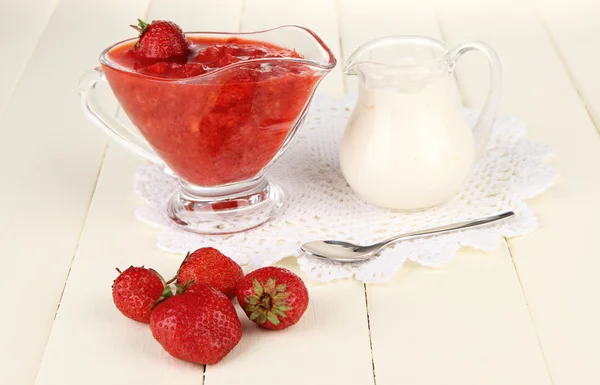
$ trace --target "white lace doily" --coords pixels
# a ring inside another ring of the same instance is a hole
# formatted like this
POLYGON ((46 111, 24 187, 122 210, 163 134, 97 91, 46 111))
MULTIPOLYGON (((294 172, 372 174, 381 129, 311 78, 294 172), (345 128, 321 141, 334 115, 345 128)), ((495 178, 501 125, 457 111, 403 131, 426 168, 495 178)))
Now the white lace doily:
MULTIPOLYGON (((514 117, 504 116, 496 120, 487 151, 477 164, 471 177, 457 197, 443 206, 422 212, 398 213, 374 207, 360 200, 347 185, 340 171, 337 154, 339 141, 356 99, 352 95, 338 101, 317 93, 304 123, 290 147, 268 171, 269 178, 280 185, 286 193, 286 202, 282 215, 277 219, 257 229, 239 234, 224 236, 202 236, 184 231, 171 224, 164 211, 164 202, 177 186, 177 182, 157 165, 143 165, 136 171, 135 190, 148 204, 136 210, 136 215, 140 220, 162 229, 157 241, 161 249, 182 254, 204 246, 214 246, 239 263, 259 267, 269 265, 289 256, 298 257, 298 263, 310 278, 323 281, 353 277, 364 282, 382 282, 392 277, 407 259, 424 266, 439 267, 449 262, 462 245, 486 251, 498 248, 503 238, 529 233, 538 227, 537 218, 524 201, 541 193, 550 186, 557 175, 556 169, 545 162, 555 153, 549 146, 524 139, 527 129, 522 121, 514 117), (378 257, 363 263, 343 264, 327 262, 303 254, 299 247, 304 242, 319 239, 349 240, 361 244, 369 244, 397 234, 476 218, 510 209, 518 214, 513 219, 483 228, 424 239, 403 242, 384 250, 378 257)), ((474 122, 477 114, 467 112, 469 119, 474 122)))

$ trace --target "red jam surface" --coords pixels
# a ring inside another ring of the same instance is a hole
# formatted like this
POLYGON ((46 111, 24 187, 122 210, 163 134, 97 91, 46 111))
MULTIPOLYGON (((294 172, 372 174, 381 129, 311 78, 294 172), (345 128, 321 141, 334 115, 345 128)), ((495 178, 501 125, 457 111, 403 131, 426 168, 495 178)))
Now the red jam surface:
POLYGON ((127 114, 158 154, 173 171, 186 181, 201 186, 215 186, 254 178, 272 159, 281 147, 290 130, 294 127, 321 76, 303 64, 272 60, 267 63, 246 63, 219 71, 230 64, 260 58, 302 58, 293 51, 265 43, 235 38, 224 40, 188 37, 192 44, 191 51, 186 62, 142 62, 129 53, 134 41, 117 46, 107 53, 108 60, 133 72, 119 70, 103 64, 103 69, 114 93, 127 114))

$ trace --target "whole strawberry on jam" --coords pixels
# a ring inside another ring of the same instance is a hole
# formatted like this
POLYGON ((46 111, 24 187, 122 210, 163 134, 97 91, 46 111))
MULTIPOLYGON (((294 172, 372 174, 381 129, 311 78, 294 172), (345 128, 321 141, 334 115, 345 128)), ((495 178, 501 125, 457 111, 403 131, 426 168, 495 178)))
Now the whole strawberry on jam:
POLYGON ((183 293, 172 296, 159 303, 152 311, 150 322, 150 327, 153 336, 169 354, 179 359, 195 363, 208 365, 218 363, 237 345, 242 336, 242 327, 232 302, 222 293, 214 288, 202 283, 195 283, 188 287, 183 293))
POLYGON ((227 297, 232 298, 235 296, 235 289, 237 284, 244 276, 242 269, 237 263, 214 248, 210 247, 205 247, 188 254, 180 266, 178 273, 177 282, 181 285, 185 285, 192 281, 196 283, 198 282, 205 283, 224 293, 227 297))
POLYGON ((261 327, 274 330, 283 329, 296 324, 307 309, 309 298, 307 288, 299 277, 287 269, 276 267, 266 267, 255 270, 244 277, 237 287, 236 293, 239 304, 250 319, 261 327))
POLYGON ((130 267, 122 272, 118 268, 117 270, 120 274, 114 281, 112 288, 112 295, 114 303, 119 311, 127 317, 140 322, 149 323, 151 311, 154 304, 164 295, 170 295, 171 291, 166 285, 164 279, 155 270, 142 267, 130 267))
POLYGON ((138 58, 154 60, 163 60, 167 59, 174 60, 185 60, 190 50, 190 43, 179 26, 173 22, 160 20, 148 24, 138 18, 138 26, 131 26, 141 33, 139 39, 132 51, 138 58))

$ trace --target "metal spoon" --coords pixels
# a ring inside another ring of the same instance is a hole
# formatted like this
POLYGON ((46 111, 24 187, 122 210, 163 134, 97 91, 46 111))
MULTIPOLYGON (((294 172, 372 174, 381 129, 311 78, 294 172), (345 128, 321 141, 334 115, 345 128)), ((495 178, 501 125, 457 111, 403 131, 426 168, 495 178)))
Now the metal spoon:
POLYGON ((360 246, 348 242, 331 240, 317 241, 312 241, 304 244, 300 247, 305 253, 317 257, 339 262, 356 262, 368 260, 373 257, 384 248, 394 243, 404 240, 412 239, 420 237, 435 235, 464 230, 485 225, 512 217, 516 214, 510 210, 499 214, 472 220, 439 227, 407 233, 393 237, 372 245, 366 246, 360 246))

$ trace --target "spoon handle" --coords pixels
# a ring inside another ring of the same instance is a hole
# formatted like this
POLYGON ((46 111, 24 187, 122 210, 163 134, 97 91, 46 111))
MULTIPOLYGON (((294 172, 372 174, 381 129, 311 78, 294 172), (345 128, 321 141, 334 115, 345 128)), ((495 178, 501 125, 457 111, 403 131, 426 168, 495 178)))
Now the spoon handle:
POLYGON ((516 214, 512 211, 508 211, 502 213, 476 219, 433 228, 407 233, 389 238, 383 241, 378 244, 378 249, 384 248, 390 244, 403 240, 418 238, 419 237, 435 235, 464 230, 481 226, 512 217, 516 214))

